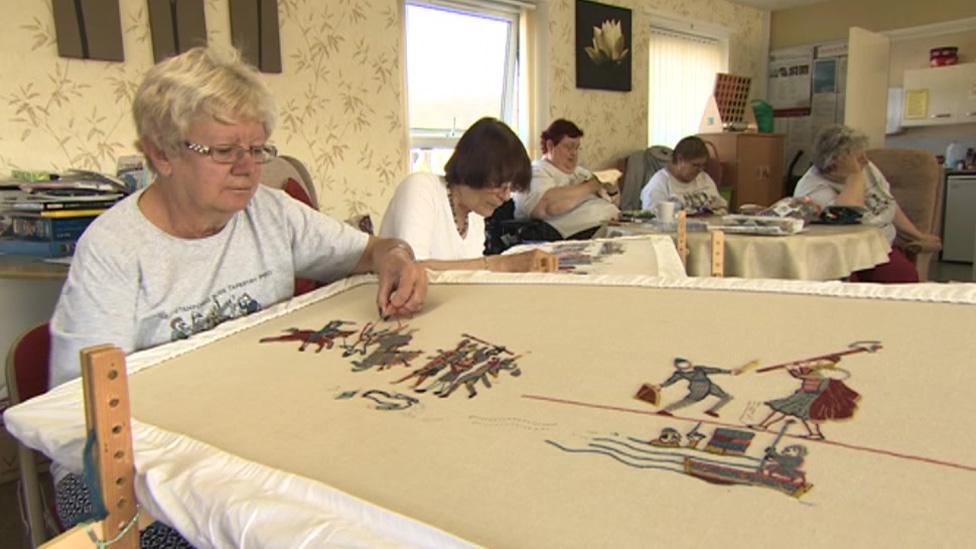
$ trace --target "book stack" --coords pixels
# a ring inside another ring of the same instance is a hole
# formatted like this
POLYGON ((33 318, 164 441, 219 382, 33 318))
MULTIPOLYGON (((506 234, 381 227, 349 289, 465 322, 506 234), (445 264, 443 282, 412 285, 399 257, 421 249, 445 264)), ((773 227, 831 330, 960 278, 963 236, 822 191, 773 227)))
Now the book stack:
POLYGON ((0 253, 44 257, 60 257, 72 255, 78 238, 96 217, 124 197, 127 191, 125 184, 109 176, 93 172, 72 171, 62 175, 27 172, 14 172, 14 179, 2 182, 3 191, 0 195, 0 253))

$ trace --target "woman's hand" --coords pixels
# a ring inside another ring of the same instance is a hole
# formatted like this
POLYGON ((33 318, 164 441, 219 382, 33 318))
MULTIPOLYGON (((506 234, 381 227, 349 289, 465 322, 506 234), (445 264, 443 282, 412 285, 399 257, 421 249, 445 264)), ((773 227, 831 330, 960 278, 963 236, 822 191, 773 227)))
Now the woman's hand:
POLYGON ((394 316, 408 316, 419 312, 422 308, 426 297, 428 282, 426 269, 414 261, 413 253, 409 245, 401 240, 393 239, 377 239, 372 252, 372 266, 378 277, 377 305, 380 316, 385 319, 394 316))
POLYGON ((620 195, 618 186, 614 183, 605 183, 597 181, 599 188, 596 194, 600 197, 616 205, 619 204, 620 195))
POLYGON ((531 250, 522 253, 507 255, 493 256, 488 260, 492 270, 499 272, 553 272, 558 270, 559 264, 558 257, 540 250, 531 250))
POLYGON ((861 172, 867 163, 867 160, 863 153, 858 154, 846 154, 838 157, 831 174, 840 179, 846 179, 861 172))

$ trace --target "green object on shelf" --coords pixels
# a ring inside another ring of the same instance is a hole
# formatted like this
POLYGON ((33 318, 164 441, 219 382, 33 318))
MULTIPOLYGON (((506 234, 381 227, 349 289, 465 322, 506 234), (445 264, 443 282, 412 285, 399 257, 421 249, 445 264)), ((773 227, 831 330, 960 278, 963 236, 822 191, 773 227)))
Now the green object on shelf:
POLYGON ((772 106, 768 103, 760 99, 753 99, 751 103, 756 120, 757 121, 758 131, 762 133, 772 133, 774 130, 774 111, 772 106))
POLYGON ((721 196, 726 200, 727 204, 732 205, 733 201, 733 194, 734 188, 730 186, 723 186, 718 189, 721 196))
POLYGON ((38 181, 49 181, 57 179, 57 175, 51 172, 36 170, 23 170, 15 169, 11 171, 12 177, 18 180, 31 182, 38 181))

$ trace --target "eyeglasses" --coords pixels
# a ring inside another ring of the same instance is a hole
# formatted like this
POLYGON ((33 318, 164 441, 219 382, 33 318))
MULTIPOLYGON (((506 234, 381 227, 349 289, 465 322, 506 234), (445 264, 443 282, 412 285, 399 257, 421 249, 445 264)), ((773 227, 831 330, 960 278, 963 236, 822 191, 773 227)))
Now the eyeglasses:
POLYGON ((234 164, 238 162, 243 158, 245 154, 249 153, 254 161, 259 164, 267 163, 279 154, 275 146, 267 145, 248 147, 243 147, 235 145, 219 145, 209 146, 193 143, 188 141, 184 141, 184 146, 188 149, 198 154, 210 156, 216 163, 223 164, 234 164))

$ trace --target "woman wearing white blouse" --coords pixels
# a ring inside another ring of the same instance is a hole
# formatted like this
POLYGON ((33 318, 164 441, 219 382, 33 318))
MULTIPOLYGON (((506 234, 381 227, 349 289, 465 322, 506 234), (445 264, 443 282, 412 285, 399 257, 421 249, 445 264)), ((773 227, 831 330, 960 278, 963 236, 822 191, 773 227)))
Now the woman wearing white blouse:
POLYGON ((528 187, 531 173, 528 156, 521 142, 508 126, 494 118, 483 118, 475 123, 462 135, 445 167, 445 176, 439 176, 429 173, 413 173, 399 184, 384 216, 380 229, 380 235, 396 236, 410 244, 417 258, 425 267, 437 270, 487 270, 505 272, 555 271, 559 265, 556 257, 537 250, 518 254, 495 256, 483 256, 485 241, 485 219, 510 198, 511 191, 528 187))

